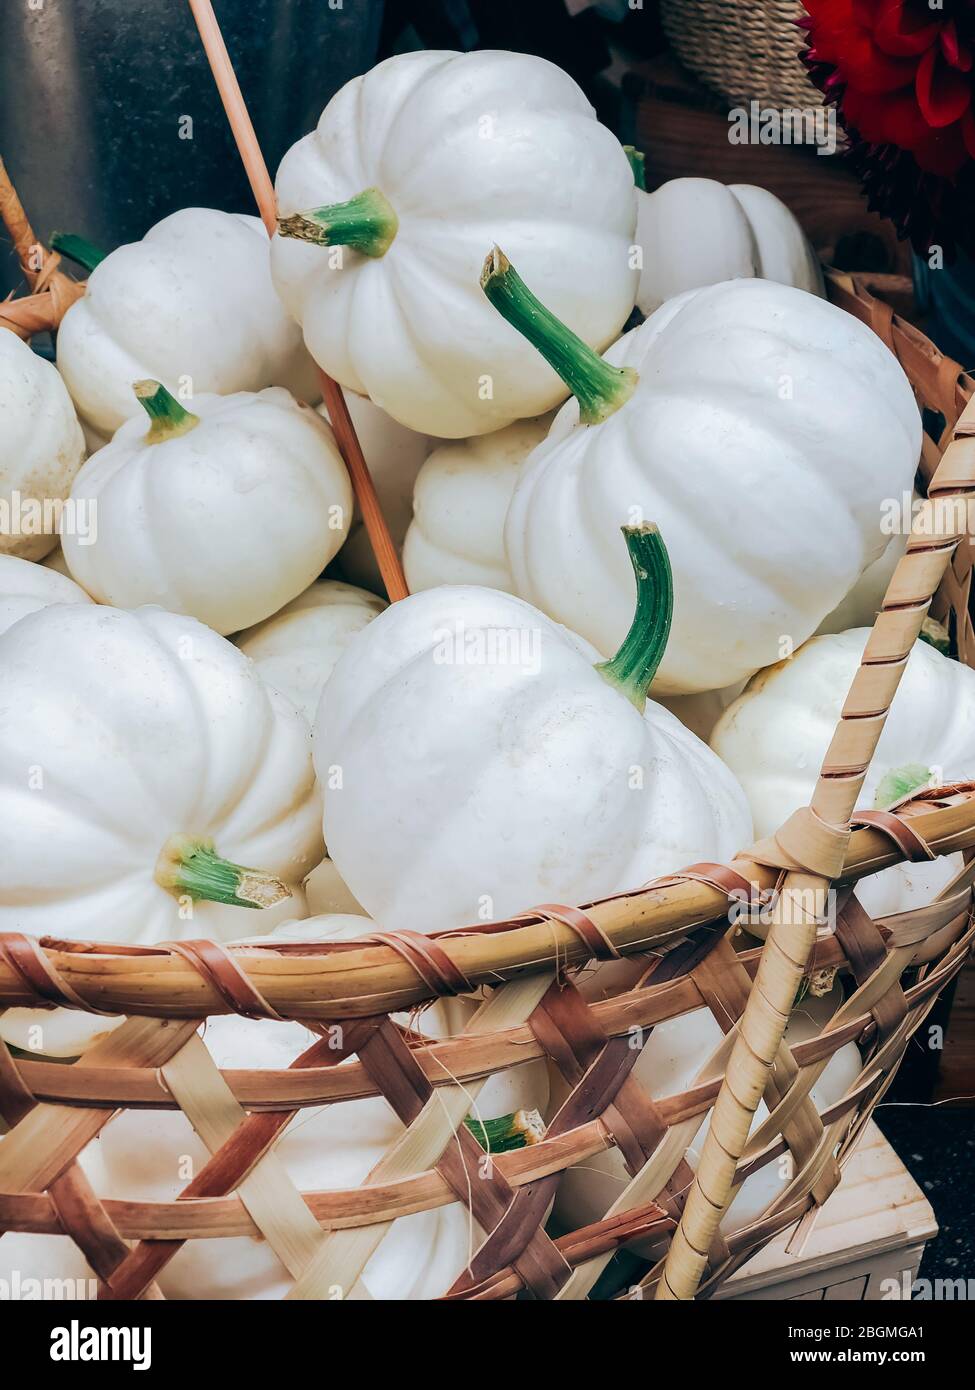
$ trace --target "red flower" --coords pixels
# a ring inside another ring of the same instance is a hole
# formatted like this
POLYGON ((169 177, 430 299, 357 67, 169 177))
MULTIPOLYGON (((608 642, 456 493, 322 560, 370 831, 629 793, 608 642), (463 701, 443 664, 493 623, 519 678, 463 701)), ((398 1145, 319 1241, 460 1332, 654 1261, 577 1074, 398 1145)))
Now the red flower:
POLYGON ((920 250, 940 237, 945 245, 956 239, 971 243, 970 218, 971 161, 975 160, 975 78, 975 0, 943 0, 943 8, 932 8, 926 0, 804 0, 810 18, 799 21, 808 33, 808 47, 802 58, 851 137, 852 158, 871 196, 871 205, 893 217, 920 250), (959 222, 965 212, 965 226, 946 226, 944 221, 959 222))

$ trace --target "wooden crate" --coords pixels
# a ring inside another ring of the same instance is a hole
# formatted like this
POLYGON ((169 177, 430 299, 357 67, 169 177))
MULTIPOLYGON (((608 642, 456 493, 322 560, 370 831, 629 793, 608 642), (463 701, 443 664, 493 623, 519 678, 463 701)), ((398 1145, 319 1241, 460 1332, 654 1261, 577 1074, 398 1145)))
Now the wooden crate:
POLYGON ((926 1243, 939 1232, 930 1203, 872 1120, 845 1169, 842 1182, 820 1211, 808 1237, 798 1249, 789 1250, 795 1227, 780 1235, 735 1273, 714 1296, 719 1299, 756 1300, 820 1300, 879 1301, 892 1295, 888 1280, 896 1280, 902 1294, 916 1276, 926 1243))

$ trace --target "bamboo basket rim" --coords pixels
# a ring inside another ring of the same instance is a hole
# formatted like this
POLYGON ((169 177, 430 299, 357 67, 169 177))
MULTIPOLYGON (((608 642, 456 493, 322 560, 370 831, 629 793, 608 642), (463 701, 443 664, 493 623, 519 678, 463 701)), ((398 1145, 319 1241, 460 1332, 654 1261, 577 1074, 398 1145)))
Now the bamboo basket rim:
MULTIPOLYGON (((47 966, 47 995, 19 969, 9 947, 23 939, 13 932, 0 934, 0 1007, 87 1007, 95 1013, 189 1019, 238 1011, 212 980, 173 945, 131 946, 41 938, 36 950, 47 966)), ((327 1022, 399 1011, 431 1001, 438 994, 412 964, 390 945, 369 942, 366 934, 360 940, 264 943, 244 941, 219 948, 280 1017, 301 1021, 327 1022)), ((539 911, 504 920, 430 934, 472 986, 491 985, 527 974, 583 964, 592 958, 589 948, 565 922, 539 911)), ((708 884, 676 876, 582 906, 622 956, 641 953, 728 917, 729 895, 708 884)), ((975 848, 975 785, 960 788, 930 788, 898 808, 939 855, 975 848)), ((882 831, 864 827, 851 833, 848 861, 838 882, 850 883, 902 861, 904 856, 882 831)), ((754 885, 757 898, 774 890, 780 871, 744 858, 735 860, 735 871, 754 885)))

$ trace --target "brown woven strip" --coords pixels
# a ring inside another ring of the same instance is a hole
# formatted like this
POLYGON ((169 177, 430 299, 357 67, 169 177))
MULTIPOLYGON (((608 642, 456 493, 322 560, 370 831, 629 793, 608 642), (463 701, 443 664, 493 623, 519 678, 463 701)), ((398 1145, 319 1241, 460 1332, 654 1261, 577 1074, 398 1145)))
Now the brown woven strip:
MULTIPOLYGON (((864 984, 887 959, 887 949, 880 931, 852 892, 842 905, 837 915, 836 934, 850 963, 853 975, 858 985, 864 984)), ((878 1042, 883 1043, 903 1022, 910 1010, 899 978, 888 992, 872 1006, 871 1012, 877 1024, 878 1042)))
POLYGON ((32 1092, 24 1081, 6 1043, 0 1040, 0 1115, 9 1126, 13 1126, 32 1109, 36 1102, 32 1092))
POLYGON ((577 934, 596 960, 622 959, 622 955, 603 931, 587 914, 580 909, 563 905, 547 903, 538 905, 533 911, 554 918, 567 926, 577 934))
POLYGON ((277 1013, 225 948, 215 942, 202 939, 190 939, 163 943, 166 947, 190 963, 236 1013, 251 1019, 268 1019, 274 1021, 282 1021, 281 1015, 277 1013))
POLYGON ((897 816, 894 812, 887 810, 866 810, 855 814, 851 819, 850 824, 852 828, 865 827, 875 829, 887 835, 910 862, 921 862, 938 857, 917 830, 912 827, 908 821, 897 816))
POLYGON ((49 1193, 62 1228, 74 1241, 98 1276, 103 1279, 129 1252, 129 1248, 118 1232, 79 1166, 75 1164, 70 1167, 50 1186, 49 1193))
POLYGON ((475 987, 455 964, 446 951, 431 938, 412 931, 401 930, 396 932, 377 932, 364 936, 363 940, 380 942, 392 948, 410 965, 436 996, 450 996, 472 991, 475 987))
POLYGON ((109 1017, 118 1016, 111 1011, 100 1010, 83 1000, 64 979, 52 964, 36 939, 19 932, 0 933, 0 956, 32 992, 51 1006, 66 1006, 109 1017))
POLYGON ((763 906, 769 895, 759 891, 753 883, 735 870, 727 866, 715 863, 703 862, 692 865, 682 871, 674 878, 699 881, 726 895, 730 900, 750 903, 755 906, 763 906))

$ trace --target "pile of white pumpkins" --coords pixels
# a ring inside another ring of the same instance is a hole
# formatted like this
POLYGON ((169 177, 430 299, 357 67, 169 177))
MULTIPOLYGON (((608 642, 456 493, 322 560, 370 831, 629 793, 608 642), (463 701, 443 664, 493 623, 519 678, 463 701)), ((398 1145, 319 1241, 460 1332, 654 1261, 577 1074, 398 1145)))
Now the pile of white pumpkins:
MULTIPOLYGON (((56 368, 0 330, 0 500, 64 498, 60 535, 7 526, 0 552, 0 930, 140 945, 185 937, 344 940, 379 927, 427 932, 507 916, 540 902, 584 903, 701 861, 725 861, 805 804, 904 536, 883 533, 882 506, 912 490, 922 437, 918 409, 904 372, 877 336, 825 299, 819 266, 790 212, 764 189, 681 178, 648 195, 628 154, 564 72, 540 59, 506 52, 417 52, 391 59, 346 86, 281 163, 276 186, 282 229, 270 242, 256 218, 187 208, 101 259, 58 332, 56 368), (388 607, 316 384, 315 361, 344 387, 413 595, 388 607)), ((918 643, 880 742, 862 804, 888 803, 925 780, 975 777, 975 672, 918 643)), ((80 1158, 101 1196, 171 1200, 208 1155, 182 1113, 130 1111, 114 1118, 80 1158)), ((276 1149, 298 1187, 311 1190, 358 1185, 402 1128, 379 1097, 301 1113, 276 1149)), ((457 1204, 399 1219, 374 1254, 352 1296, 419 1298, 445 1292, 480 1237, 457 1204)), ((278 1297, 291 1283, 268 1244, 244 1238, 189 1241, 160 1278, 169 1297, 278 1297)), ((637 1077, 658 1098, 685 1088, 721 1035, 705 1010, 656 1028, 637 1063, 637 1077)), ((204 1036, 220 1066, 285 1067, 310 1041, 302 1026, 214 1018, 204 1036)), ((113 1022, 72 1012, 8 1009, 0 1033, 23 1053, 75 1058, 113 1022)), ((563 1228, 600 1219, 628 1179, 615 1150, 565 1175, 552 1220, 563 1228)), ((477 1105, 483 1118, 534 1109, 550 1117, 564 1092, 539 1062, 491 1079, 477 1105)), ((85 1277, 85 1262, 68 1237, 6 1234, 0 1241, 0 1272, 85 1277)), ((861 888, 868 911, 893 911, 931 898, 955 867, 945 860, 886 871, 861 888)), ((747 1181, 725 1220, 726 1231, 756 1219, 783 1181, 775 1164, 747 1181)), ((812 1095, 822 1107, 844 1094, 860 1064, 851 1044, 837 1052, 812 1095)), ((787 1034, 793 1042, 821 1029, 840 999, 838 988, 798 1006, 787 1034)), ((463 999, 427 1010, 415 1026, 442 1035, 461 1028, 477 1004, 463 999)), ((611 988, 609 973, 585 975, 591 997, 611 988)))

